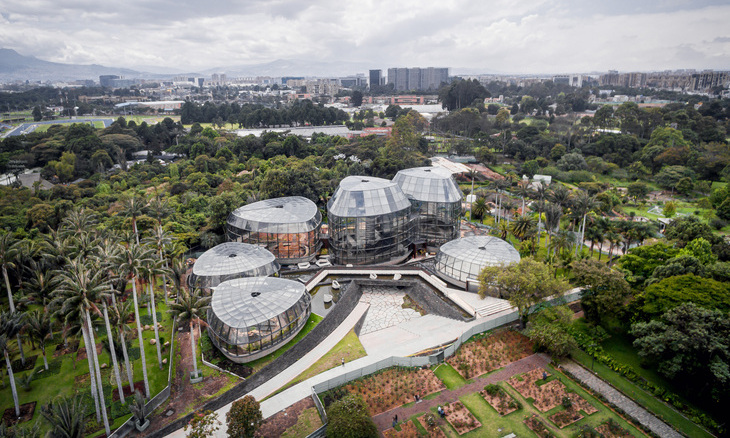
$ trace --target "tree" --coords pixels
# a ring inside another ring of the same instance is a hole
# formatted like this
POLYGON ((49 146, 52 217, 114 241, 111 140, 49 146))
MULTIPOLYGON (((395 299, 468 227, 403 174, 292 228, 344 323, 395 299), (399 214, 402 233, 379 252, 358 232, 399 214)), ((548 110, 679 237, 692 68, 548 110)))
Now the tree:
POLYGON ((119 333, 120 343, 122 349, 123 357, 125 361, 125 367, 130 389, 134 387, 132 369, 127 350, 127 344, 126 339, 132 330, 126 322, 133 315, 132 304, 130 301, 122 301, 120 300, 111 306, 111 322, 119 333))
POLYGON ((489 207, 484 197, 480 196, 474 202, 471 208, 473 217, 473 219, 478 219, 483 222, 484 217, 489 213, 489 207))
POLYGON ((8 296, 10 309, 11 314, 15 312, 15 307, 8 274, 8 268, 13 269, 15 266, 15 261, 18 255, 20 246, 20 242, 13 237, 11 233, 7 232, 0 235, 0 260, 4 282, 8 296))
POLYGON ((564 155, 558 160, 556 164, 559 169, 564 171, 579 170, 586 170, 588 167, 585 159, 582 154, 576 152, 572 152, 564 155))
POLYGON ((41 414, 46 421, 52 426, 46 437, 50 438, 81 438, 85 437, 86 417, 86 405, 81 395, 77 394, 71 397, 63 397, 55 399, 41 409, 41 414))
POLYGON ((650 190, 648 185, 641 181, 637 181, 632 183, 627 186, 627 195, 634 200, 634 204, 636 204, 647 196, 650 190))
POLYGON ((32 114, 34 121, 41 121, 43 117, 43 115, 40 106, 35 106, 33 109, 32 114))
POLYGON ((124 201, 124 214, 132 218, 132 223, 133 231, 135 235, 137 246, 140 243, 139 234, 137 227, 137 219, 140 215, 144 214, 146 208, 143 199, 135 196, 128 198, 124 201))
POLYGON ((662 213, 665 217, 670 218, 674 217, 676 213, 677 208, 676 203, 672 201, 668 201, 665 205, 662 211, 662 213))
POLYGON ((17 320, 18 316, 15 314, 8 312, 3 312, 0 316, 0 348, 3 352, 6 364, 7 371, 11 387, 11 390, 15 407, 16 418, 20 416, 19 404, 15 380, 10 359, 9 352, 10 344, 9 346, 10 339, 18 334, 20 330, 20 325, 17 320))
POLYGON ((709 265, 714 264, 717 260, 717 256, 712 251, 711 243, 702 237, 698 237, 688 243, 685 247, 680 250, 679 255, 688 255, 697 258, 702 265, 709 265))
POLYGON ((684 303, 690 302, 707 309, 716 309, 725 313, 730 312, 730 285, 708 278, 699 277, 693 274, 682 275, 669 277, 648 286, 644 292, 638 296, 637 307, 640 316, 646 319, 656 318, 668 311, 684 303))
POLYGON ((202 297, 198 288, 190 292, 183 290, 179 296, 176 303, 171 303, 169 311, 179 324, 188 324, 190 329, 191 350, 192 350, 194 369, 194 376, 198 377, 197 358, 195 346, 195 325, 205 324, 204 318, 209 308, 210 297, 202 297))
POLYGON ((49 313, 40 309, 36 309, 28 313, 27 321, 29 330, 32 337, 37 340, 41 349, 45 368, 47 370, 49 368, 45 349, 46 343, 52 336, 52 325, 49 313))
POLYGON ((625 275, 617 270, 613 269, 602 263, 594 260, 587 259, 573 262, 571 266, 575 284, 585 288, 582 295, 581 300, 586 315, 592 320, 598 322, 604 319, 619 314, 631 292, 630 284, 624 279, 625 275))
POLYGON ((571 322, 573 312, 566 306, 546 307, 530 316, 530 322, 527 332, 527 336, 540 348, 545 350, 555 358, 564 357, 568 356, 572 350, 579 347, 573 336, 569 333, 567 329, 571 322))
POLYGON ((686 216, 672 221, 666 228, 664 233, 667 239, 675 241, 678 247, 682 248, 688 243, 696 238, 701 237, 708 241, 714 246, 722 242, 722 238, 714 234, 712 228, 706 223, 702 222, 697 218, 693 216, 686 216))
POLYGON ((362 105, 363 99, 363 94, 360 90, 356 90, 352 92, 351 101, 352 105, 355 107, 359 107, 362 105))
POLYGON ((547 265, 530 257, 526 257, 508 266, 486 266, 479 275, 479 295, 483 298, 488 295, 509 300, 510 304, 518 308, 522 326, 526 323, 532 306, 541 302, 545 299, 553 296, 557 297, 563 294, 569 288, 569 284, 562 278, 556 278, 547 265))
POLYGON ((485 98, 491 95, 476 79, 468 80, 457 79, 446 85, 440 89, 438 95, 443 107, 450 111, 463 108, 472 105, 473 102, 478 99, 481 101, 485 98))
POLYGON ((226 415, 227 429, 228 436, 232 438, 253 438, 255 433, 263 422, 263 416, 259 404, 252 395, 247 395, 233 403, 230 410, 226 415))
POLYGON ((184 429, 187 433, 185 438, 208 438, 215 435, 215 432, 218 430, 221 423, 217 418, 217 414, 212 411, 208 410, 198 414, 195 414, 192 420, 186 425, 184 429), (189 427, 191 432, 187 432, 189 427))
POLYGON ((358 394, 350 394, 331 404, 327 410, 327 415, 328 423, 326 433, 326 438, 375 438, 379 436, 377 428, 371 418, 367 406, 358 394))
POLYGON ((686 388, 700 395, 705 394, 709 391, 717 403, 725 400, 730 389, 730 380, 727 373, 730 368, 730 318, 720 311, 704 309, 693 303, 684 303, 664 313, 661 320, 632 324, 631 334, 636 337, 634 344, 641 356, 656 362, 659 372, 686 388))

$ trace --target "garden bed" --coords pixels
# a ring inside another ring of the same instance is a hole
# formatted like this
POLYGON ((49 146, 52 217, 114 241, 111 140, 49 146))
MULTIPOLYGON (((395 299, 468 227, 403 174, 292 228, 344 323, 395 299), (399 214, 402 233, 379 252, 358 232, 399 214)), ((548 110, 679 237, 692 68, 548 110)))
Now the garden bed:
POLYGON ((31 420, 34 414, 35 408, 37 402, 33 401, 33 402, 23 404, 19 406, 20 413, 20 417, 15 416, 15 407, 8 408, 4 411, 2 419, 2 423, 8 426, 12 426, 12 425, 25 422, 31 420))
MULTIPOLYGON (((141 392, 139 393, 145 394, 144 383, 143 381, 134 382, 134 389, 131 389, 129 385, 123 385, 123 389, 125 398, 133 396, 135 390, 141 392)), ((119 391, 117 385, 113 390, 112 396, 112 400, 115 402, 120 399, 119 395, 119 391)))
POLYGON ((606 422, 601 424, 595 428, 596 432, 600 433, 604 438, 634 438, 633 435, 623 428, 613 420, 610 420, 606 422))
POLYGON ((266 419, 261 426, 256 432, 255 437, 276 437, 297 436, 306 437, 317 429, 322 426, 322 423, 317 410, 311 397, 306 397, 287 408, 266 419))
POLYGON ((430 438, 446 438, 446 436, 438 425, 438 421, 437 416, 432 413, 428 413, 416 418, 415 421, 418 421, 426 431, 430 438))
POLYGON ((68 344, 68 348, 65 348, 63 343, 57 344, 53 353, 54 358, 58 357, 75 352, 78 350, 80 344, 80 340, 69 340, 68 344))
POLYGON ((567 396, 564 385, 560 381, 556 380, 547 381, 547 383, 540 384, 542 380, 544 369, 536 369, 519 376, 514 376, 507 381, 513 387, 526 399, 532 399, 535 407, 542 412, 546 412, 562 403, 563 398, 567 396))
POLYGON ((532 415, 524 419, 524 424, 531 430, 540 438, 554 438, 555 436, 547 427, 542 421, 540 421, 536 415, 532 415))
POLYGON ((521 408, 520 404, 502 388, 497 385, 488 385, 479 393, 490 405, 493 408, 502 416, 506 415, 521 408))
POLYGON ((458 401, 444 405, 445 418, 457 432, 460 436, 461 435, 482 426, 481 424, 465 406, 459 401, 458 401))
POLYGON ((36 360, 38 357, 38 355, 33 355, 26 358, 24 366, 20 358, 12 361, 11 365, 14 372, 17 373, 25 371, 34 369, 36 360))
POLYGON ((561 429, 583 418, 577 408, 571 408, 555 413, 548 418, 557 426, 561 429))
POLYGON ((533 354, 532 343, 528 338, 517 332, 509 330, 504 330, 463 344, 453 356, 446 361, 466 379, 477 377, 533 354))
POLYGON ((411 421, 407 421, 399 425, 400 430, 393 428, 388 429, 383 432, 384 438, 420 438, 421 436, 415 424, 411 421))
MULTIPOLYGON (((416 394, 421 398, 429 394, 445 389, 444 385, 430 369, 419 369, 391 368, 384 371, 352 382, 341 388, 345 394, 350 393, 355 393, 360 395, 368 406, 371 414, 374 416, 398 406, 413 401, 416 394)), ((324 399, 333 398, 325 394, 324 399)), ((340 397, 335 397, 333 401, 340 397)), ((324 404, 328 404, 326 399, 324 404)))

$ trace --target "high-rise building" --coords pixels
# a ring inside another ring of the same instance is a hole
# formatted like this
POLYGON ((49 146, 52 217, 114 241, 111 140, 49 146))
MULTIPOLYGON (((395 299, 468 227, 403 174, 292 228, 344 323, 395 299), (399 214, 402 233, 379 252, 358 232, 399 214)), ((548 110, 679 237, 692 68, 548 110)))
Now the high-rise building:
POLYGON ((113 87, 113 83, 115 79, 120 79, 120 76, 116 75, 103 75, 99 76, 99 82, 101 87, 113 87))
POLYGON ((382 70, 378 69, 376 70, 369 70, 369 85, 372 89, 373 86, 377 86, 381 85, 382 77, 382 70))
POLYGON ((394 89, 398 91, 417 90, 435 90, 439 88, 442 83, 448 82, 448 68, 437 68, 429 67, 427 68, 392 68, 388 69, 388 75, 387 82, 394 84, 394 89))

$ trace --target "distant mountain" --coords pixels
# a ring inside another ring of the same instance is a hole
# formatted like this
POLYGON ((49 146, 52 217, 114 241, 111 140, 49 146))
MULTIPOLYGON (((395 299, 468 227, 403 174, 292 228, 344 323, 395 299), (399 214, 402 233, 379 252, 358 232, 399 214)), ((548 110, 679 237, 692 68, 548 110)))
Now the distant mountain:
POLYGON ((377 67, 367 63, 343 62, 323 62, 308 60, 280 60, 282 59, 266 63, 244 65, 222 66, 200 72, 208 76, 214 73, 224 73, 230 78, 236 77, 259 76, 269 76, 273 77, 292 76, 321 77, 335 77, 359 74, 367 74, 368 70, 377 67))
POLYGON ((89 65, 66 64, 43 61, 31 56, 24 56, 11 49, 0 48, 0 81, 28 80, 35 81, 59 80, 64 81, 91 79, 98 81, 99 75, 118 75, 128 78, 135 78, 140 76, 139 72, 129 69, 109 67, 94 64, 89 65))

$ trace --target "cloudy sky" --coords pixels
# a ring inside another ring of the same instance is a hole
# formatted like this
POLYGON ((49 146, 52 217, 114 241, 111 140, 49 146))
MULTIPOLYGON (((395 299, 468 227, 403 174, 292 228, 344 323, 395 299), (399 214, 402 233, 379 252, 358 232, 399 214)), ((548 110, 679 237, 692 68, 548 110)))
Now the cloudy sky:
POLYGON ((136 68, 150 67, 189 71, 224 66, 260 63, 281 59, 366 63, 374 68, 426 66, 479 69, 486 72, 545 73, 692 68, 730 69, 730 2, 726 0, 460 0, 360 0, 236 0, 3 0, 0 4, 0 46, 48 61, 136 68))

